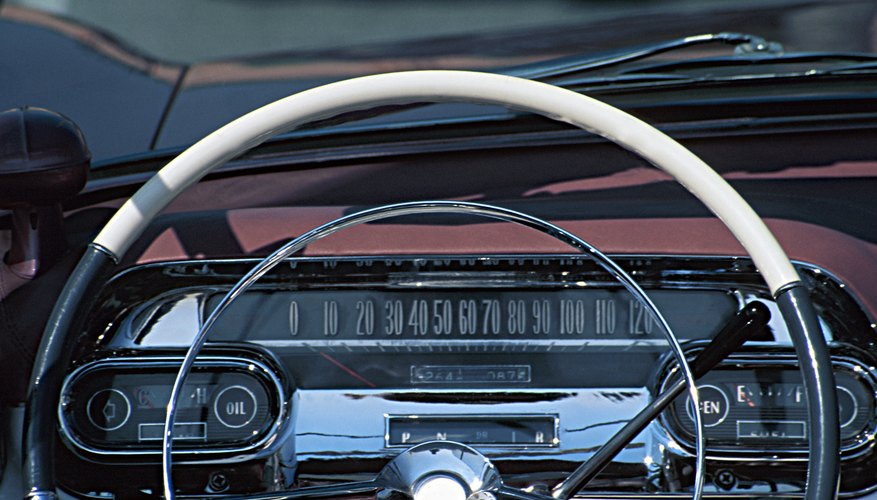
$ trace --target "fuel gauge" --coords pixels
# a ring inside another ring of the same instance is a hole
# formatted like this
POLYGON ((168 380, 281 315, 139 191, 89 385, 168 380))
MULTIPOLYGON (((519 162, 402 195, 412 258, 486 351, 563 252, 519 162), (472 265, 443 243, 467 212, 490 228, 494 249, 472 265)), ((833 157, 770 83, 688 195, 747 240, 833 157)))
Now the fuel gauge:
POLYGON ((734 401, 736 405, 752 408, 798 407, 806 404, 805 394, 803 385, 798 383, 766 383, 757 382, 753 383, 734 383, 734 401))

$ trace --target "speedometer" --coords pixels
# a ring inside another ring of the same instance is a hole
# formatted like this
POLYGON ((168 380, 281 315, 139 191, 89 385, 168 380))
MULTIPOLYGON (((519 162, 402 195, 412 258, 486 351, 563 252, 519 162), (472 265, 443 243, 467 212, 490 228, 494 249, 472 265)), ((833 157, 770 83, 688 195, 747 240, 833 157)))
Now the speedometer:
MULTIPOLYGON (((456 343, 515 342, 545 349, 592 344, 664 344, 663 336, 653 318, 626 291, 594 288, 582 283, 535 290, 481 289, 430 289, 426 286, 404 290, 263 291, 245 294, 226 312, 227 316, 210 335, 213 340, 254 342, 277 347, 343 345, 347 348, 376 346, 423 345, 451 347, 456 343)), ((677 335, 683 339, 707 338, 721 327, 723 319, 732 316, 738 302, 724 291, 703 291, 694 293, 672 290, 655 290, 650 296, 666 314, 677 335)), ((217 294, 207 301, 209 311, 220 298, 217 294)))
MULTIPOLYGON (((257 288, 243 294, 213 327, 208 340, 218 343, 245 343, 262 347, 285 359, 298 385, 311 388, 389 388, 580 387, 583 379, 605 387, 642 387, 637 371, 613 371, 612 364, 646 365, 668 350, 666 339, 651 316, 633 297, 593 262, 583 257, 510 256, 485 258, 451 257, 400 259, 374 258, 318 260, 297 259, 274 271, 257 288)), ((732 291, 711 279, 723 280, 726 273, 699 269, 711 261, 692 259, 682 271, 669 267, 652 276, 645 271, 655 268, 649 259, 628 259, 622 263, 638 277, 681 341, 711 339, 748 297, 745 286, 732 291), (667 286, 668 278, 679 273, 685 286, 667 286)), ((202 286, 187 286, 178 293, 161 295, 144 304, 124 322, 119 340, 140 348, 178 343, 183 346, 221 298, 228 286, 216 286, 235 264, 206 266, 194 271, 205 278, 202 286)))

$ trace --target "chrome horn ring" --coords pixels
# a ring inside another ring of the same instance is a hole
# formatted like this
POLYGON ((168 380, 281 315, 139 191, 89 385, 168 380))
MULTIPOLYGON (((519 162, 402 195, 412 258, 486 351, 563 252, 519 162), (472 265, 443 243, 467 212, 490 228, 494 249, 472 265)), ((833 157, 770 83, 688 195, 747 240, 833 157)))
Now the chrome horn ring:
MULTIPOLYGON (((427 201, 387 205, 362 211, 336 219, 320 226, 290 241, 258 263, 226 293, 201 326, 198 333, 193 339, 175 380, 167 407, 162 447, 162 469, 165 497, 169 500, 173 498, 172 469, 173 425, 182 388, 198 354, 206 342, 210 330, 222 314, 240 296, 270 270, 311 243, 349 227, 399 216, 430 214, 456 214, 482 216, 529 227, 569 245, 587 255, 625 287, 647 310, 660 327, 670 345, 684 379, 688 386, 688 392, 692 402, 697 408, 699 400, 694 378, 683 350, 668 323, 653 302, 635 280, 610 258, 583 239, 545 220, 512 210, 484 204, 459 201, 427 201)), ((693 412, 696 430, 696 457, 694 499, 699 499, 703 490, 704 444, 700 412, 693 412)))

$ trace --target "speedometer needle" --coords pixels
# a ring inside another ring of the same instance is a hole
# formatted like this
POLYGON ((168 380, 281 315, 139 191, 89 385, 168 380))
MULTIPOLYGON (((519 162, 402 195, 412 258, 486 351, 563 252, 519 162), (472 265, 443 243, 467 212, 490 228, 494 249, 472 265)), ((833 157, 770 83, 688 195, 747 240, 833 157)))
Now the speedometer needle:
POLYGON ((371 388, 376 388, 377 386, 373 383, 352 369, 348 367, 333 357, 323 352, 318 353, 324 358, 356 379, 362 382, 371 388))

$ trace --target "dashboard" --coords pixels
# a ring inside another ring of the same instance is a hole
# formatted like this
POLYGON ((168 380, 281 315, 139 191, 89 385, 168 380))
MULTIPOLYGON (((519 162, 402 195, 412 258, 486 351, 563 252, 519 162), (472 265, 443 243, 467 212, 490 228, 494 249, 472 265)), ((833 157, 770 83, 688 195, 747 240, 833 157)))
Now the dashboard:
MULTIPOLYGON (((452 255, 297 257, 283 262, 229 308, 216 324, 184 387, 175 428, 174 459, 182 471, 175 484, 186 494, 238 494, 372 478, 393 457, 415 444, 439 440, 468 444, 492 460, 507 484, 545 492, 565 477, 674 380, 676 367, 658 323, 617 282, 586 256, 561 254, 493 255, 452 255)), ((109 491, 126 497, 118 476, 137 478, 136 492, 160 490, 158 468, 164 411, 182 354, 215 304, 256 261, 250 259, 180 260, 134 265, 114 276, 101 291, 84 331, 77 362, 66 377, 58 411, 62 437, 59 479, 64 488, 77 493, 109 491)), ((807 425, 803 388, 788 333, 757 270, 748 259, 725 257, 678 257, 623 254, 616 259, 651 296, 688 352, 696 355, 747 303, 763 302, 773 318, 739 350, 698 381, 707 442, 707 492, 757 495, 800 491, 805 481, 807 425)), ((859 304, 841 281, 816 266, 798 262, 798 271, 813 289, 814 303, 831 345, 842 426, 842 494, 857 495, 874 489, 875 449, 877 377, 873 352, 873 328, 859 304)), ((578 494, 585 497, 607 490, 646 493, 683 491, 693 483, 693 427, 691 402, 682 394, 578 494)))

